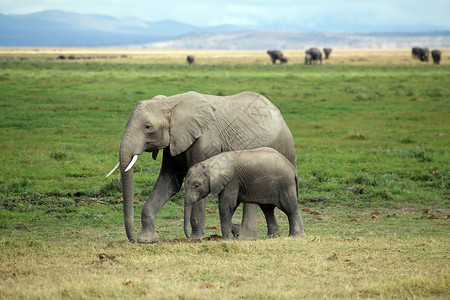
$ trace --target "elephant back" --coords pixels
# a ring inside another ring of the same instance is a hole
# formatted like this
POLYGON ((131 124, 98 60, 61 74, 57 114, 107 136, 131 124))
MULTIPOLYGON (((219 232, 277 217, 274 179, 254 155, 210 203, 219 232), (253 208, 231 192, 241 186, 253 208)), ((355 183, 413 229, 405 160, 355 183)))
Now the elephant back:
POLYGON ((214 106, 216 115, 216 127, 219 135, 223 137, 223 151, 228 151, 252 149, 260 147, 269 147, 275 149, 282 154, 295 166, 296 162, 295 155, 295 148, 292 135, 281 114, 280 110, 270 101, 262 95, 252 92, 244 92, 231 96, 206 96, 206 100, 214 106))

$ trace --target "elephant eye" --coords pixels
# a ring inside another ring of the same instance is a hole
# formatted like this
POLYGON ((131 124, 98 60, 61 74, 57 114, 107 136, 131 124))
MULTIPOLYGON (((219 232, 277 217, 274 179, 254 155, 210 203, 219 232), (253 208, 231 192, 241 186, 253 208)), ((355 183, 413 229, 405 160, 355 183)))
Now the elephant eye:
POLYGON ((145 127, 145 129, 150 129, 152 126, 149 124, 148 123, 145 127))

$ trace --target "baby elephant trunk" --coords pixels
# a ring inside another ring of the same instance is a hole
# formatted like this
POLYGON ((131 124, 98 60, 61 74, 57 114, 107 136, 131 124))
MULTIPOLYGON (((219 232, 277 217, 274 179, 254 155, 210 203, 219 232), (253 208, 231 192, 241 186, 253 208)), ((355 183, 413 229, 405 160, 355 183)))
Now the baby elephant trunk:
POLYGON ((187 238, 190 238, 189 226, 190 222, 192 206, 191 204, 186 204, 185 202, 184 211, 184 231, 187 238))

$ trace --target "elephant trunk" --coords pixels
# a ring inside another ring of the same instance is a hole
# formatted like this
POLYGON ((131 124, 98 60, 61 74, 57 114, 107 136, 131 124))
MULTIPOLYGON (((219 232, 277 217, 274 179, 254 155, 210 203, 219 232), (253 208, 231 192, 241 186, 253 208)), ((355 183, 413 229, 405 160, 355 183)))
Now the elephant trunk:
POLYGON ((123 211, 125 228, 128 239, 132 242, 136 241, 135 240, 133 230, 133 220, 134 208, 133 204, 134 200, 134 184, 133 180, 134 176, 133 168, 125 173, 124 171, 121 172, 122 180, 123 205, 123 211))
POLYGON ((185 202, 184 209, 184 231, 187 238, 190 238, 189 226, 190 222, 192 207, 192 205, 185 202))
POLYGON ((134 168, 130 167, 127 171, 133 156, 129 151, 122 149, 122 142, 120 153, 120 157, 119 159, 121 175, 122 183, 123 205, 123 211, 125 228, 128 239, 132 242, 135 242, 135 239, 133 229, 134 202, 134 168))

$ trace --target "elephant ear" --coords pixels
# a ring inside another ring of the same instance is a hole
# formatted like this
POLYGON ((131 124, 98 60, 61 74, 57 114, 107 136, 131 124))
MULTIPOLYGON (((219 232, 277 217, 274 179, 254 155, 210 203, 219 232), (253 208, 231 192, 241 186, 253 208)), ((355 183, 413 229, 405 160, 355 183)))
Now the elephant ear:
POLYGON ((215 119, 215 110, 213 106, 204 99, 204 96, 195 92, 190 92, 170 97, 170 101, 175 103, 171 111, 170 128, 170 147, 171 155, 175 156, 185 151, 193 144, 195 140, 208 130, 215 119))
POLYGON ((209 166, 210 191, 210 193, 214 196, 218 195, 229 182, 234 178, 235 172, 235 163, 233 159, 227 154, 223 153, 211 158, 209 166))

